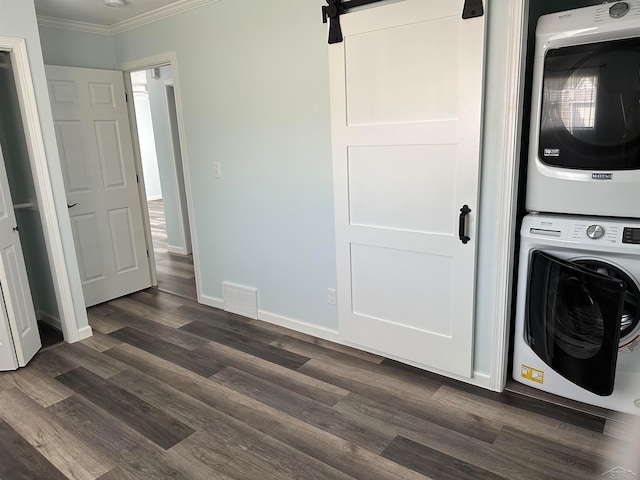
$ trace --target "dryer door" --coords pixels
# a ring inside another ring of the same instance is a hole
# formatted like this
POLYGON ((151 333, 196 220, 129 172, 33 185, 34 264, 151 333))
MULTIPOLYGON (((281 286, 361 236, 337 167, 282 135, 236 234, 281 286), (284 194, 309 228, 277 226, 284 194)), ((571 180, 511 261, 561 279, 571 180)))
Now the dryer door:
POLYGON ((640 38, 619 40, 550 49, 545 56, 539 143, 539 159, 546 164, 562 168, 611 171, 640 169, 640 38))
POLYGON ((620 330, 620 322, 627 288, 625 282, 570 262, 564 261, 540 251, 532 252, 528 284, 525 323, 525 340, 538 356, 555 371, 572 382, 593 393, 603 396, 610 395, 613 391, 620 330))

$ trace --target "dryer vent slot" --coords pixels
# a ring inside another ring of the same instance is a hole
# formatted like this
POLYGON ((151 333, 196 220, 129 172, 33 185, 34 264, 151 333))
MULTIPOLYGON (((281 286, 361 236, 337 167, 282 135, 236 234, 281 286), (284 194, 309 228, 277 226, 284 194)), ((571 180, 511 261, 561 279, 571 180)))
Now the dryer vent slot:
POLYGON ((534 228, 530 228, 530 234, 538 235, 542 236, 551 237, 560 237, 561 235, 561 231, 555 230, 551 230, 534 228))

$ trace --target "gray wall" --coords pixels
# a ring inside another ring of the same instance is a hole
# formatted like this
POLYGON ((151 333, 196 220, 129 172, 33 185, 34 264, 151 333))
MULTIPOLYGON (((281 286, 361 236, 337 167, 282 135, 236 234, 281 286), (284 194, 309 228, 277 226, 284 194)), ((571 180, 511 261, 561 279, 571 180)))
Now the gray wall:
POLYGON ((337 328, 337 311, 326 300, 327 288, 336 284, 326 32, 319 18, 318 2, 223 0, 114 36, 117 63, 175 51, 177 56, 176 76, 183 107, 187 151, 183 152, 188 165, 193 196, 193 211, 200 265, 201 292, 206 298, 222 298, 221 283, 226 281, 258 288, 261 309, 328 328, 337 328), (213 161, 221 162, 223 177, 217 181, 213 178, 213 161))
MULTIPOLYGON (((135 61, 169 52, 176 52, 178 80, 185 122, 186 161, 189 169, 201 279, 200 288, 205 298, 220 298, 222 280, 258 288, 261 309, 322 327, 338 329, 337 310, 326 302, 327 287, 335 288, 336 279, 326 25, 319 21, 320 2, 275 0, 224 0, 113 36, 116 63, 135 61), (220 161, 224 178, 214 180, 212 162, 220 161)), ((504 125, 504 105, 507 14, 509 0, 488 1, 488 56, 485 98, 485 133, 483 154, 477 284, 475 371, 489 372, 492 349, 502 347, 492 344, 492 331, 495 319, 497 236, 495 220, 502 200, 497 197, 501 129, 504 125)), ((64 36, 66 45, 75 45, 72 31, 54 38, 43 29, 43 39, 53 44, 64 36)))
POLYGON ((42 51, 46 64, 101 69, 115 69, 115 58, 111 36, 65 30, 57 28, 38 26, 42 40, 42 51))

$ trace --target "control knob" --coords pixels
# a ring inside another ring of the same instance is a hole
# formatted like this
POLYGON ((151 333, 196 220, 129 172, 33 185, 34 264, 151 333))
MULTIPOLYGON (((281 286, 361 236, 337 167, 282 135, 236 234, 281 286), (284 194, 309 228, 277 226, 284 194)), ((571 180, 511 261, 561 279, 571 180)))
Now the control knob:
POLYGON ((619 18, 627 14, 630 8, 629 4, 626 2, 618 2, 610 7, 609 11, 611 18, 619 18))
POLYGON ((587 228, 587 232, 586 232, 588 237, 595 240, 598 239, 602 238, 605 232, 603 227, 599 225, 592 225, 587 228))

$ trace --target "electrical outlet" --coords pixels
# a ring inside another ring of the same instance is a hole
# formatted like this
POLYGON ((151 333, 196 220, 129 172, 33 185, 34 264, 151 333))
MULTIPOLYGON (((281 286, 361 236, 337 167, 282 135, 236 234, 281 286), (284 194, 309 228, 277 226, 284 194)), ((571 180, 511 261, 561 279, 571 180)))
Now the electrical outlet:
POLYGON ((213 176, 218 179, 221 178, 221 166, 220 162, 215 161, 214 163, 213 161, 213 176))
POLYGON ((332 305, 336 305, 337 303, 337 297, 336 290, 331 288, 329 288, 328 291, 328 295, 327 300, 328 298, 328 303, 332 305))

